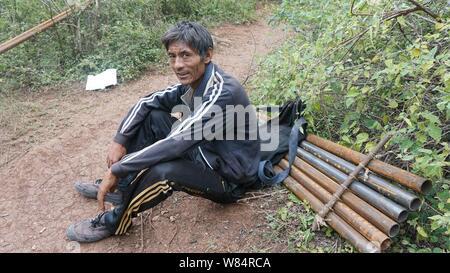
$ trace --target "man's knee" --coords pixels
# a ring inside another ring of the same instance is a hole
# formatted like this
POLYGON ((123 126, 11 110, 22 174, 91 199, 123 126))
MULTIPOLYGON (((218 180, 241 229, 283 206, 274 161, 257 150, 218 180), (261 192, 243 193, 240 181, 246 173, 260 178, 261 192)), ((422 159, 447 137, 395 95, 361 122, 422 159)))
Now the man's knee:
POLYGON ((175 171, 173 165, 171 162, 162 162, 164 163, 160 163, 151 167, 149 171, 149 175, 151 178, 151 179, 159 181, 169 179, 170 175, 171 172, 175 171))

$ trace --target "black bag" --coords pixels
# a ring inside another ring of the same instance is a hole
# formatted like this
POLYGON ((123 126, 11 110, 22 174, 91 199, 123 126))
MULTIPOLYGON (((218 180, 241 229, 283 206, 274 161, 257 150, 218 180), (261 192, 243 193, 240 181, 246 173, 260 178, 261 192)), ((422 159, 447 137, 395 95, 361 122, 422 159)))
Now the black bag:
MULTIPOLYGON (((293 162, 295 158, 298 145, 306 138, 306 129, 307 125, 306 121, 302 115, 305 106, 301 99, 297 98, 296 100, 287 102, 280 108, 280 112, 278 116, 271 119, 265 124, 261 125, 259 129, 260 132, 272 132, 272 125, 277 120, 279 127, 279 143, 276 149, 269 151, 261 151, 261 160, 258 171, 258 176, 261 183, 266 186, 270 186, 280 184, 289 174, 293 162), (273 166, 277 164, 284 158, 287 153, 289 153, 288 157, 289 161, 289 167, 278 174, 274 173, 273 166)), ((262 146, 266 142, 270 143, 271 139, 261 141, 262 146)))

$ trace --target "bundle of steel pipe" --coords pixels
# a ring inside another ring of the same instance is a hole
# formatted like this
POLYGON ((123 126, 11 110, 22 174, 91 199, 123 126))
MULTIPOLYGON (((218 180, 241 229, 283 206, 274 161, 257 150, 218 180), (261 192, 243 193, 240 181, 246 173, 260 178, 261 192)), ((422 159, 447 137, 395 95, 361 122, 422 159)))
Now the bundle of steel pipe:
MULTIPOLYGON (((394 166, 390 165, 379 160, 373 159, 367 166, 371 171, 388 178, 413 190, 417 192, 426 194, 431 190, 432 186, 431 181, 394 166)), ((333 142, 311 134, 308 134, 306 140, 311 143, 339 157, 358 165, 366 156, 349 148, 340 145, 333 142)))
MULTIPOLYGON (((388 248, 391 243, 390 239, 398 234, 400 229, 399 223, 403 222, 407 219, 408 211, 416 211, 421 205, 420 198, 400 186, 404 186, 419 193, 427 193, 431 188, 431 182, 421 177, 375 159, 372 159, 367 165, 365 170, 356 175, 351 183, 334 205, 331 212, 325 217, 325 222, 362 252, 379 252, 388 248), (393 182, 401 184, 396 186, 393 182)), ((354 164, 361 164, 367 157, 350 149, 313 135, 309 134, 297 149, 297 155, 291 167, 290 176, 282 183, 299 198, 308 202, 316 213, 320 212, 329 202, 349 176, 358 167, 354 164)), ((276 173, 288 168, 287 155, 275 168, 276 173)))
MULTIPOLYGON (((399 232, 399 224, 407 219, 408 210, 412 211, 417 210, 420 205, 420 201, 418 197, 387 180, 383 175, 372 171, 366 171, 359 174, 350 185, 333 208, 333 217, 326 217, 326 222, 351 243, 360 251, 373 252, 372 247, 375 246, 380 252, 390 247, 390 238, 396 236, 399 232), (348 225, 343 232, 342 220, 348 225), (368 248, 363 247, 368 241, 372 245, 368 248), (340 224, 330 224, 332 218, 340 224), (363 240, 357 236, 363 236, 363 240), (358 235, 353 234, 355 231, 358 235)), ((356 167, 355 165, 307 141, 303 141, 297 151, 297 156, 291 168, 290 177, 283 182, 292 191, 294 181, 301 187, 295 186, 297 191, 304 191, 301 193, 294 193, 300 198, 309 202, 315 202, 313 209, 318 212, 331 200, 332 196, 356 167)), ((279 163, 276 169, 280 171, 288 167, 287 157, 279 163)), ((425 179, 421 179, 423 189, 427 187, 425 179)), ((407 180, 402 180, 405 186, 407 180)))
MULTIPOLYGON (((408 213, 406 209, 383 195, 357 180, 354 180, 349 187, 350 190, 364 200, 375 207, 388 216, 397 222, 404 222, 407 218, 408 213)), ((297 155, 302 159, 326 175, 340 184, 344 182, 347 177, 347 175, 336 168, 301 148, 298 148, 297 155)))
MULTIPOLYGON (((418 209, 420 205, 420 199, 416 196, 394 185, 390 182, 373 173, 369 172, 366 173, 362 172, 358 174, 358 180, 380 193, 412 211, 414 211, 418 209)), ((317 157, 332 165, 346 174, 350 174, 356 167, 355 165, 341 158, 318 147, 313 144, 306 141, 302 141, 301 146, 302 148, 317 157)))
MULTIPOLYGON (((372 243, 363 236, 334 212, 330 212, 327 216, 327 223, 346 240, 356 247, 358 251, 368 253, 374 253, 381 252, 381 249, 372 243)), ((314 211, 320 211, 324 205, 321 201, 312 194, 298 182, 289 175, 284 181, 284 185, 300 199, 306 201, 310 204, 314 211)), ((274 168, 277 173, 283 170, 277 166, 274 168)))
MULTIPOLYGON (((350 191, 346 191, 341 197, 341 200, 357 213, 377 227, 384 233, 391 237, 396 236, 399 232, 399 224, 365 201, 350 191)), ((294 162, 294 166, 303 173, 324 189, 331 194, 337 191, 339 184, 313 167, 309 164, 297 157, 294 162)), ((285 164, 283 160, 280 164, 285 169, 285 164)))
MULTIPOLYGON (((342 201, 338 201, 333 208, 335 213, 349 224, 366 238, 382 250, 386 249, 390 244, 390 240, 387 235, 380 231, 376 226, 372 224, 357 213, 349 206, 342 201)), ((332 194, 315 182, 297 167, 293 166, 290 173, 291 177, 295 179, 299 183, 312 194, 325 204, 331 200, 332 194)), ((280 164, 283 170, 288 167, 288 161, 283 159, 280 164)))

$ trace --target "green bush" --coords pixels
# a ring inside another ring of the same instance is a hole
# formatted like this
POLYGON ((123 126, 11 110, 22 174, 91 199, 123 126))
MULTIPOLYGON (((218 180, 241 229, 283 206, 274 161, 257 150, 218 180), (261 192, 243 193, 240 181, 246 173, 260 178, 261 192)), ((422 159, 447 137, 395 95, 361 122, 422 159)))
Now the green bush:
MULTIPOLYGON (((160 38, 170 25, 179 20, 195 20, 211 27, 222 22, 244 23, 254 19, 256 0, 245 1, 231 0, 113 0, 110 1, 99 1, 98 11, 93 4, 84 10, 77 12, 55 26, 14 48, 0 55, 0 92, 22 88, 33 88, 70 80, 84 80, 88 74, 98 73, 107 68, 116 68, 121 81, 134 78, 149 66, 166 61, 160 38)), ((40 1, 36 0, 26 1, 2 0, 0 7, 0 41, 5 41, 68 8, 65 0, 40 1)))
POLYGON ((450 93, 449 11, 446 1, 430 1, 425 7, 439 16, 435 18, 421 11, 401 15, 398 11, 415 7, 408 1, 355 1, 355 16, 350 13, 350 1, 283 0, 271 21, 287 23, 297 34, 265 61, 259 74, 252 82, 252 100, 258 104, 279 104, 287 99, 300 95, 307 103, 306 115, 311 131, 359 151, 367 153, 386 132, 397 129, 398 134, 390 141, 388 151, 384 151, 383 160, 427 178, 434 182, 433 192, 424 198, 424 204, 419 213, 411 214, 402 242, 400 251, 436 251, 441 250, 450 251, 450 213, 449 172, 450 93))

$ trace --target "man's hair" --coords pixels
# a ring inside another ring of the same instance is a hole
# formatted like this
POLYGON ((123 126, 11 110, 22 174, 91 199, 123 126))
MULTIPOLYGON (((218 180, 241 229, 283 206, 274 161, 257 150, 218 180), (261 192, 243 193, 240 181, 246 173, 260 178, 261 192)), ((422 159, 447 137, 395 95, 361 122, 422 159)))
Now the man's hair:
POLYGON ((193 49, 200 55, 202 59, 206 56, 206 53, 209 48, 213 49, 213 40, 210 34, 206 28, 199 24, 195 22, 182 21, 178 23, 167 31, 163 36, 161 40, 167 51, 171 43, 179 41, 185 43, 193 49))

